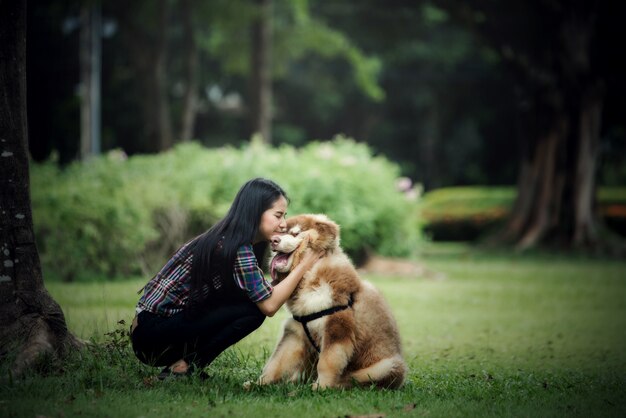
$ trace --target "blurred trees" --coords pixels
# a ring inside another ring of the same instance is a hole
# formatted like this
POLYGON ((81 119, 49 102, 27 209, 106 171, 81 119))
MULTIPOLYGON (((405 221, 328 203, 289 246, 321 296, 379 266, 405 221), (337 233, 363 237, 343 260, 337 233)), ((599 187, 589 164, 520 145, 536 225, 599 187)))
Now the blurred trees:
POLYGON ((171 5, 169 0, 156 0, 158 1, 107 2, 111 12, 119 20, 121 44, 119 47, 125 49, 123 56, 128 60, 124 66, 138 88, 136 100, 138 107, 136 114, 141 122, 137 133, 143 136, 144 151, 155 152, 170 148, 174 142, 169 92, 170 88, 168 65, 170 50, 167 34, 171 18, 171 5))
MULTIPOLYGON (((515 165, 502 160, 514 131, 512 125, 500 122, 511 118, 513 105, 502 99, 502 92, 513 92, 506 75, 498 71, 497 58, 474 37, 439 10, 425 3, 367 0, 357 3, 274 0, 272 4, 272 100, 264 118, 272 117, 272 142, 300 145, 313 138, 329 138, 340 131, 372 145, 379 151, 401 162, 406 174, 431 188, 449 184, 513 182, 515 165)), ((260 91, 259 83, 253 83, 252 49, 252 24, 259 15, 257 4, 251 0, 189 2, 181 0, 124 2, 113 0, 103 3, 103 149, 122 147, 127 153, 152 152, 167 147, 170 142, 196 137, 206 144, 215 145, 245 141, 253 131, 252 116, 261 114, 254 104, 254 91, 260 91)), ((37 112, 39 123, 33 127, 33 157, 40 159, 57 149, 63 162, 75 157, 75 128, 58 124, 70 125, 78 102, 72 52, 79 30, 75 17, 81 8, 79 0, 55 0, 44 6, 36 3, 30 9, 32 52, 28 69, 32 87, 31 111, 37 112), (49 76, 59 80, 58 90, 40 95, 51 87, 40 82, 49 76), (64 112, 54 118, 47 109, 64 112)))
POLYGON ((252 22, 251 38, 250 77, 250 111, 251 131, 259 134, 265 142, 271 143, 272 83, 272 0, 255 0, 257 7, 257 12, 252 22))
POLYGON ((406 173, 430 189, 452 184, 508 184, 514 180, 515 164, 510 164, 510 150, 515 130, 511 123, 503 124, 502 120, 510 120, 514 111, 513 103, 505 98, 513 95, 513 89, 506 74, 501 71, 499 58, 492 50, 479 42, 477 37, 453 20, 445 10, 428 2, 366 0, 353 5, 346 2, 333 3, 333 6, 319 6, 318 10, 334 25, 339 25, 366 51, 374 51, 381 61, 380 83, 386 94, 386 102, 378 104, 363 104, 363 98, 353 91, 348 96, 351 102, 346 106, 354 115, 346 116, 340 125, 349 134, 372 143, 377 149, 402 163, 406 173))
MULTIPOLYGON (((187 0, 140 0, 130 3, 119 0, 102 2, 103 30, 103 149, 120 147, 129 152, 155 152, 169 148, 175 142, 197 137, 209 144, 238 142, 258 131, 271 140, 269 131, 272 115, 286 109, 275 109, 271 94, 274 83, 293 75, 288 68, 307 56, 316 55, 325 59, 344 59, 357 85, 370 97, 380 96, 381 91, 376 84, 377 62, 366 57, 344 36, 311 16, 307 1, 277 0, 273 2, 250 0, 219 0, 208 2, 194 2, 187 0)), ((50 60, 68 62, 77 59, 71 54, 80 32, 89 29, 81 26, 79 16, 83 2, 79 0, 56 0, 43 4, 34 4, 29 14, 31 38, 36 47, 30 56, 29 75, 37 92, 41 88, 36 81, 49 75, 52 69, 44 63, 50 60), (49 47, 66 48, 62 54, 46 53, 49 47), (43 35, 52 31, 53 37, 43 35)), ((50 138, 46 130, 33 126, 36 131, 33 155, 38 159, 50 153, 50 144, 61 153, 61 161, 69 161, 77 155, 72 131, 67 137, 50 138)), ((43 98, 53 108, 65 107, 64 121, 71 120, 78 108, 78 99, 73 95, 79 80, 73 66, 57 73, 66 85, 65 93, 43 98)), ((35 102, 30 109, 46 120, 45 109, 35 102)), ((37 102, 43 99, 31 92, 37 102)))
MULTIPOLYGON (((208 146, 247 141, 252 132, 261 131, 268 142, 301 145, 314 138, 329 138, 340 132, 363 141, 401 164, 403 172, 429 189, 455 184, 520 184, 520 211, 508 239, 527 244, 551 234, 552 226, 581 243, 593 241, 593 193, 597 175, 604 184, 623 184, 626 178, 623 64, 619 64, 616 41, 623 37, 624 6, 614 3, 529 1, 490 2, 375 0, 319 2, 303 0, 215 0, 207 3, 184 0, 134 1, 109 0, 103 3, 103 149, 122 148, 129 153, 159 151, 178 141, 196 138, 208 146), (271 59, 271 73, 266 66, 271 59)), ((29 111, 36 113, 31 151, 37 160, 47 157, 53 148, 58 150, 62 163, 76 156, 76 128, 72 122, 77 110, 75 60, 78 27, 74 22, 80 8, 80 0, 55 0, 30 7, 29 111), (53 86, 42 81, 51 78, 59 81, 53 86)))
POLYGON ((198 96, 198 48, 195 36, 197 20, 194 16, 191 0, 181 0, 180 6, 182 25, 182 32, 183 48, 184 54, 182 59, 183 63, 183 73, 186 81, 183 94, 179 140, 184 141, 193 140, 195 120, 197 110, 198 96))
POLYGON ((455 19, 476 33, 499 54, 518 87, 523 106, 518 110, 523 121, 520 127, 521 143, 521 165, 518 176, 518 196, 508 224, 503 233, 502 239, 516 243, 519 248, 531 247, 543 240, 556 240, 579 247, 600 245, 602 241, 595 204, 597 167, 601 140, 602 112, 605 100, 607 82, 612 83, 609 57, 617 40, 612 33, 608 36, 598 28, 615 23, 613 19, 625 7, 592 1, 510 1, 505 4, 488 1, 478 1, 471 3, 442 0, 455 19))

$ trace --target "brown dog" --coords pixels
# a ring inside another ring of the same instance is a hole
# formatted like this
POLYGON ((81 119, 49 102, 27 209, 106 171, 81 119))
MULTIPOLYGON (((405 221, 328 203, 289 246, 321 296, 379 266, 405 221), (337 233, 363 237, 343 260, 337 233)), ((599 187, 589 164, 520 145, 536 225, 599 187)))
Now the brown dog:
POLYGON ((304 277, 286 304, 289 310, 295 316, 285 323, 283 333, 259 380, 259 384, 268 384, 280 381, 298 381, 317 376, 313 388, 346 387, 374 384, 380 387, 397 388, 403 384, 407 372, 407 368, 402 356, 400 339, 396 323, 389 307, 378 290, 371 283, 360 279, 352 263, 339 246, 339 226, 323 215, 301 215, 288 219, 288 235, 272 237, 272 248, 276 253, 271 262, 271 274, 275 281, 280 281, 298 264, 306 247, 326 253, 304 277))

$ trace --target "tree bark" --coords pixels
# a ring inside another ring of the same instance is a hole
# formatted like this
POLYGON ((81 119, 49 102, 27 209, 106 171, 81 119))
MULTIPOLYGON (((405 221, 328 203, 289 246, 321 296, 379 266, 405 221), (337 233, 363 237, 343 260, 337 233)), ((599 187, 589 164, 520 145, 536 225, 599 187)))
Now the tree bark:
POLYGON ((182 0, 181 4, 184 36, 185 54, 184 66, 185 64, 186 83, 183 104, 180 139, 182 141, 188 141, 192 139, 194 134, 194 128, 197 111, 197 90, 198 82, 197 78, 198 60, 198 51, 194 34, 194 24, 192 11, 191 0, 182 0))
POLYGON ((256 0, 258 7, 258 15, 252 25, 251 37, 252 41, 251 45, 251 95, 250 114, 252 134, 260 134, 264 142, 268 143, 272 142, 271 134, 272 112, 272 80, 271 67, 272 43, 271 18, 272 0, 256 0))
MULTIPOLYGON (((558 111, 549 129, 545 131, 537 130, 526 135, 538 138, 526 146, 523 154, 517 188, 518 194, 505 228, 494 240, 514 243, 517 249, 523 250, 548 242, 557 243, 566 247, 594 247, 602 244, 598 233, 599 223, 598 216, 595 210, 596 166, 598 155, 602 101, 600 90, 594 89, 596 93, 575 102, 580 110, 567 112, 558 111)), ((532 113, 541 112, 536 107, 532 113)))
POLYGON ((13 377, 19 376, 44 354, 63 354, 70 347, 77 347, 80 343, 67 329, 62 310, 47 292, 44 286, 39 257, 34 239, 29 186, 28 147, 26 116, 26 78, 25 57, 26 41, 25 0, 0 0, 0 261, 0 357, 2 361, 12 361, 11 373, 13 377))
POLYGON ((575 224, 573 242, 575 247, 593 246, 598 240, 598 221, 595 213, 596 173, 596 165, 598 157, 602 107, 602 96, 601 87, 596 88, 592 87, 581 100, 579 120, 578 145, 578 156, 576 165, 574 202, 575 224))
POLYGON ((559 202, 562 197, 562 175, 558 172, 557 159, 558 151, 563 142, 567 127, 566 121, 561 117, 555 123, 551 130, 539 137, 538 144, 535 148, 533 157, 528 168, 522 171, 519 182, 525 189, 524 200, 519 200, 515 206, 521 212, 513 214, 512 220, 515 219, 515 227, 518 231, 511 231, 519 249, 525 249, 535 245, 549 233, 550 229, 558 226, 558 213, 561 206, 559 202))

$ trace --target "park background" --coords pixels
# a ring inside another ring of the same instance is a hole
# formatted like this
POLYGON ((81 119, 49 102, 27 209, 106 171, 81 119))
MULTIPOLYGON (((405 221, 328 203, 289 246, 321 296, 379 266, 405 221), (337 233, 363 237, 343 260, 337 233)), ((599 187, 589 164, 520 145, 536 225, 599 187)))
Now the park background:
POLYGON ((626 348, 625 324, 626 140, 624 64, 620 58, 624 5, 593 2, 332 1, 85 1, 55 0, 27 4, 26 61, 31 193, 34 227, 46 286, 63 309, 70 331, 96 345, 62 363, 44 362, 20 384, 3 385, 0 407, 8 415, 172 416, 172 405, 186 415, 290 416, 295 408, 304 416, 368 415, 403 416, 475 416, 479 415, 620 416, 625 412, 626 348), (270 177, 283 186, 291 197, 290 213, 324 212, 342 226, 342 244, 363 273, 383 291, 397 316, 411 373, 404 389, 397 392, 362 390, 316 394, 300 385, 243 392, 241 381, 255 379, 274 345, 285 311, 210 366, 211 381, 157 383, 149 378, 155 371, 134 362, 124 334, 140 289, 176 248, 223 216, 241 183, 255 176, 270 177))

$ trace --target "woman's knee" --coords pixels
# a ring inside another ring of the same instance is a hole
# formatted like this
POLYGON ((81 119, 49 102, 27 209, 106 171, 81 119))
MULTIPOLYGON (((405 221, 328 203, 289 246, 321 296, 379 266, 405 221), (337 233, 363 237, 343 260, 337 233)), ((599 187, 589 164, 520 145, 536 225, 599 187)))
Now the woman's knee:
POLYGON ((239 318, 235 323, 235 327, 246 331, 246 334, 250 333, 255 330, 259 328, 265 320, 266 316, 258 310, 255 305, 255 311, 251 310, 248 314, 239 318))
POLYGON ((256 329, 260 327, 266 318, 266 316, 262 313, 259 310, 255 315, 253 315, 252 320, 254 327, 254 329, 256 329))

